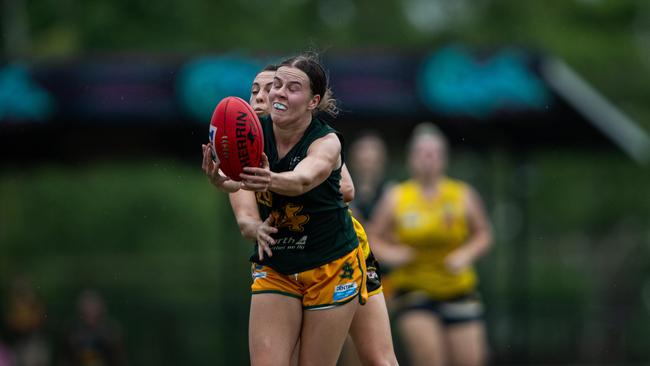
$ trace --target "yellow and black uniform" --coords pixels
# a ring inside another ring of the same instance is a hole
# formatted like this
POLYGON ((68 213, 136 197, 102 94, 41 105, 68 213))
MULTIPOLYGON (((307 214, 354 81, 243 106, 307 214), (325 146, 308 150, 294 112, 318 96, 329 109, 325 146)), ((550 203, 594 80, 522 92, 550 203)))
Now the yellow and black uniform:
POLYGON ((412 309, 428 309, 435 312, 447 323, 453 323, 480 318, 482 314, 482 306, 476 293, 477 277, 473 268, 468 268, 459 273, 451 273, 446 267, 444 261, 449 254, 463 245, 469 235, 469 231, 465 209, 465 202, 468 189, 464 183, 445 177, 440 180, 436 196, 430 199, 423 196, 419 183, 409 180, 396 186, 395 235, 400 242, 413 248, 415 252, 414 259, 409 263, 390 272, 390 284, 396 289, 395 303, 398 311, 406 311, 412 309))
POLYGON ((351 216, 354 228, 361 247, 366 264, 366 287, 368 292, 368 296, 372 296, 382 292, 382 285, 379 264, 370 248, 367 235, 361 223, 353 216, 351 216))
MULTIPOLYGON (((276 243, 272 246, 273 256, 259 260, 256 247, 251 259, 254 263, 252 293, 278 293, 303 299, 303 308, 323 308, 345 303, 356 297, 363 303, 367 297, 365 285, 365 263, 347 206, 343 201, 340 191, 341 168, 337 168, 322 184, 301 195, 292 197, 268 191, 256 193, 258 207, 262 218, 272 217, 272 225, 279 230, 273 235, 276 243)), ((306 155, 310 146, 314 141, 331 133, 335 133, 342 139, 338 132, 317 118, 313 118, 301 139, 284 157, 279 159, 271 120, 267 118, 261 121, 264 134, 265 153, 269 156, 270 170, 279 173, 293 170, 306 155)))

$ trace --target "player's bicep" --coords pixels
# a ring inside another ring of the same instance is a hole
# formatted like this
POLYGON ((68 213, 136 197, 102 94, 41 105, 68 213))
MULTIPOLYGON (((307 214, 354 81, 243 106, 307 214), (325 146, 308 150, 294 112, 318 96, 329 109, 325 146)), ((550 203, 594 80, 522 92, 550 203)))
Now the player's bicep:
POLYGON ((293 170, 307 186, 314 187, 325 181, 330 174, 341 165, 341 157, 340 159, 341 147, 340 142, 335 134, 329 134, 313 142, 307 152, 306 156, 293 170))

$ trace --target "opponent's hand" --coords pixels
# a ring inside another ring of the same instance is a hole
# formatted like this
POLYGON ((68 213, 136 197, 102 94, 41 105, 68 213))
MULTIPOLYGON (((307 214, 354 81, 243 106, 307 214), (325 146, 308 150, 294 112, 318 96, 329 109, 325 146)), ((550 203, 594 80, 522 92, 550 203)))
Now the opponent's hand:
POLYGON ((263 192, 268 190, 271 184, 271 173, 268 157, 262 152, 262 158, 261 167, 244 167, 243 169, 244 173, 239 174, 242 181, 241 188, 246 190, 259 192, 263 192))
POLYGON ((467 252, 462 250, 462 248, 456 250, 452 252, 445 258, 444 262, 446 267, 448 271, 454 274, 460 273, 471 265, 471 259, 467 252))
POLYGON ((212 159, 211 149, 209 145, 202 144, 203 159, 202 164, 202 169, 212 184, 221 190, 227 193, 232 193, 238 191, 241 185, 240 183, 232 180, 226 176, 221 174, 219 169, 220 163, 217 157, 216 161, 212 159))
POLYGON ((258 226, 256 234, 256 238, 258 246, 258 255, 260 260, 264 260, 264 252, 270 257, 272 257, 272 251, 270 246, 275 244, 275 240, 270 235, 278 232, 277 228, 273 227, 272 224, 273 220, 271 214, 267 219, 258 226))

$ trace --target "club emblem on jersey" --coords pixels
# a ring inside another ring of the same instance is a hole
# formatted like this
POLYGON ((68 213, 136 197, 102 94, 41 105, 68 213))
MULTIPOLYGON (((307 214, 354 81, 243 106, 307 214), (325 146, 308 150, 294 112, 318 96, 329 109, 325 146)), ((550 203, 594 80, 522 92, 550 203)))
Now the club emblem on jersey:
POLYGON ((303 205, 296 205, 291 203, 287 203, 281 211, 273 211, 271 214, 273 218, 273 222, 275 227, 279 228, 286 227, 291 231, 298 232, 303 232, 304 230, 303 225, 307 223, 310 219, 309 215, 300 215, 300 211, 303 209, 303 205))
POLYGON ((410 211, 403 214, 400 219, 401 223, 404 227, 404 228, 411 229, 418 227, 420 224, 420 216, 418 212, 414 211, 410 211))
POLYGON ((265 191, 267 192, 256 192, 256 199, 258 203, 264 205, 268 207, 272 207, 273 197, 273 193, 269 191, 265 191))

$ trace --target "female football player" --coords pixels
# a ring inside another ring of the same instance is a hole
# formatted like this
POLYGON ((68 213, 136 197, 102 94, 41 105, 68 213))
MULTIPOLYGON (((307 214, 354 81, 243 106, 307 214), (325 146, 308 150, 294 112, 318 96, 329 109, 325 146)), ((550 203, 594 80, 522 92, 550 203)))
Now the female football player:
MULTIPOLYGON (((365 365, 396 365, 397 361, 394 352, 387 309, 381 285, 381 281, 377 263, 370 249, 364 227, 352 216, 353 224, 364 253, 366 261, 367 275, 366 283, 369 299, 365 306, 358 308, 350 328, 350 334, 356 347, 361 362, 365 365)), ((250 104, 260 118, 269 114, 268 92, 271 88, 275 71, 278 66, 268 65, 256 76, 251 89, 250 104)), ((341 192, 346 203, 351 202, 355 196, 355 188, 345 163, 342 169, 341 192)))
MULTIPOLYGON (((253 364, 288 364, 300 336, 299 364, 335 364, 357 304, 349 300, 366 295, 364 265, 352 222, 339 190, 342 166, 341 145, 338 134, 313 115, 316 110, 335 111, 324 70, 314 58, 302 56, 283 62, 273 76, 273 86, 269 91, 265 71, 259 74, 253 86, 251 104, 257 112, 262 112, 264 105, 255 102, 258 97, 263 103, 263 93, 269 92, 271 119, 263 119, 265 146, 270 162, 262 168, 247 168, 241 184, 230 181, 219 175, 213 180, 215 167, 207 163, 212 182, 230 193, 239 187, 244 189, 232 194, 231 199, 243 236, 257 239, 258 255, 252 259, 255 263, 249 339, 253 364), (281 316, 267 317, 268 312, 281 316), (257 191, 255 196, 246 190, 257 191), (315 312, 308 309, 324 309, 315 312)), ((204 171, 208 154, 204 146, 204 171)))
POLYGON ((491 229, 479 196, 468 184, 446 177, 447 149, 445 139, 433 124, 421 124, 415 129, 408 151, 408 161, 412 178, 389 189, 380 200, 368 227, 377 257, 392 267, 389 280, 396 293, 390 302, 391 313, 394 313, 398 331, 413 365, 482 365, 486 357, 486 345, 481 303, 476 292, 477 277, 471 265, 488 250, 492 241, 491 229))

